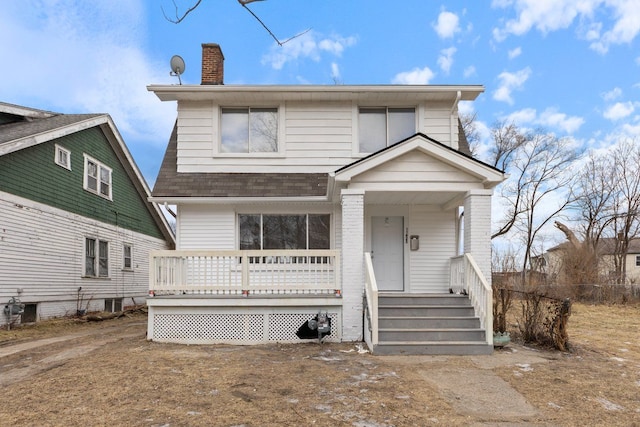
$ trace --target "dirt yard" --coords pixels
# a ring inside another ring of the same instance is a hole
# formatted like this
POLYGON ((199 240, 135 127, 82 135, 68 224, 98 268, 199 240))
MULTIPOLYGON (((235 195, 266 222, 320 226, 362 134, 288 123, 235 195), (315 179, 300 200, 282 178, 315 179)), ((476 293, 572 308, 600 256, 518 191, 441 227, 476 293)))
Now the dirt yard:
POLYGON ((94 323, 60 320, 0 333, 0 426, 29 426, 354 426, 358 427, 456 425, 489 426, 504 425, 553 426, 640 426, 640 306, 593 306, 575 305, 570 322, 572 353, 541 351, 513 344, 488 356, 461 357, 407 356, 381 357, 359 352, 356 344, 331 344, 271 345, 247 347, 221 346, 189 346, 153 343, 145 340, 146 318, 142 315, 94 323))

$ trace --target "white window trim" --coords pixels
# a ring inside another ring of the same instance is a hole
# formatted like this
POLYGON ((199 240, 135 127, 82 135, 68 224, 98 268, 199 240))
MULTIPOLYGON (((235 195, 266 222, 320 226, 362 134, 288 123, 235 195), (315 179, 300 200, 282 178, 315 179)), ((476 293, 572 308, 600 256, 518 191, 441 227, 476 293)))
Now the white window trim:
POLYGON ((71 151, 55 143, 55 147, 54 160, 56 164, 68 170, 71 170, 71 151), (66 165, 60 162, 59 154, 60 152, 64 152, 66 154, 67 158, 68 164, 66 165))
MULTIPOLYGON (((240 250, 240 223, 239 219, 240 215, 260 215, 262 220, 262 216, 267 215, 273 216, 278 215, 329 215, 329 250, 333 250, 335 247, 335 238, 334 223, 335 213, 330 210, 307 210, 303 208, 301 209, 292 209, 291 211, 283 212, 271 209, 248 209, 235 212, 235 244, 236 250, 240 250)), ((307 246, 309 242, 309 236, 308 221, 306 233, 307 246)), ((263 239, 264 237, 261 231, 261 248, 263 245, 263 239)))
POLYGON ((108 200, 112 200, 113 184, 113 170, 107 166, 103 163, 90 156, 86 154, 83 154, 84 158, 83 185, 84 190, 90 192, 108 200), (92 189, 88 187, 88 162, 90 161, 94 163, 98 166, 97 186, 97 190, 92 189), (109 171, 109 194, 107 195, 100 193, 100 177, 101 176, 100 169, 103 168, 109 171))
POLYGON ((99 279, 111 279, 110 271, 111 273, 111 262, 110 249, 111 243, 107 240, 101 239, 95 236, 85 236, 84 238, 82 264, 82 278, 99 279), (95 242, 94 255, 94 267, 95 275, 88 275, 86 269, 86 259, 87 243, 87 239, 93 239, 95 242), (105 242, 107 245, 107 276, 100 276, 100 242, 105 242))
POLYGON ((284 158, 286 154, 285 127, 285 104, 281 103, 274 106, 274 104, 268 105, 219 105, 214 107, 214 119, 213 123, 216 136, 214 146, 213 153, 215 157, 226 158, 284 158), (222 152, 222 134, 221 130, 222 122, 222 108, 276 108, 278 117, 277 146, 277 151, 273 152, 260 152, 238 153, 232 153, 222 152))
POLYGON ((360 109, 367 109, 384 108, 386 111, 386 126, 387 130, 386 143, 386 147, 389 147, 388 132, 389 134, 388 122, 389 109, 414 108, 414 118, 415 132, 419 132, 424 130, 419 125, 422 113, 421 109, 421 105, 388 105, 384 106, 372 105, 359 105, 354 102, 352 111, 353 139, 353 144, 352 153, 356 156, 367 156, 374 153, 370 152, 364 152, 360 150, 359 142, 359 127, 360 109))
POLYGON ((122 246, 122 270, 129 271, 133 271, 134 269, 134 249, 133 244, 125 242, 122 246), (125 256, 125 247, 127 247, 127 245, 130 249, 130 261, 131 265, 127 268, 125 261, 126 257, 125 256))

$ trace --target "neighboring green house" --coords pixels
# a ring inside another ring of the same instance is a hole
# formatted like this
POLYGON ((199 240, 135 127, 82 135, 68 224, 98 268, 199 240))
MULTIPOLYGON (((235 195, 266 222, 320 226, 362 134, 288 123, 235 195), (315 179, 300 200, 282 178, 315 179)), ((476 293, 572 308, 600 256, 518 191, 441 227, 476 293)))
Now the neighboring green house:
POLYGON ((144 303, 148 287, 150 250, 174 248, 174 237, 166 220, 157 204, 148 201, 150 191, 110 116, 106 114, 60 114, 0 102, 0 302, 4 308, 14 297, 26 306, 21 317, 3 309, 0 313, 0 325, 16 321, 28 322, 71 314, 85 310, 117 311, 128 305, 144 303))

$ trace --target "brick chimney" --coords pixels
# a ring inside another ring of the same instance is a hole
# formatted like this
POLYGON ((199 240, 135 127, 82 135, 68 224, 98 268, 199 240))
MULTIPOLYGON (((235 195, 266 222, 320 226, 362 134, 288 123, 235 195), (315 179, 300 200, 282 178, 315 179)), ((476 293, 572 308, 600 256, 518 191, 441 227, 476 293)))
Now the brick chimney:
POLYGON ((214 43, 202 43, 202 70, 201 85, 223 85, 224 69, 224 58, 220 46, 214 43))

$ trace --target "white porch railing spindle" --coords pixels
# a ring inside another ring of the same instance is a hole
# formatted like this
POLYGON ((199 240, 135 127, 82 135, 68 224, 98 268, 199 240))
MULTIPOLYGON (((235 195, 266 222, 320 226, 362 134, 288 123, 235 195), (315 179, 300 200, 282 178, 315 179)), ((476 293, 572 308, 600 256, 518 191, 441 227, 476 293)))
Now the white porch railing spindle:
POLYGON ((176 251, 153 251, 150 256, 151 273, 149 289, 158 295, 167 294, 239 294, 243 292, 264 294, 283 294, 287 293, 300 294, 331 294, 337 290, 341 291, 339 257, 339 252, 334 250, 246 251, 206 251, 178 250, 176 251))
POLYGON ((493 345, 493 300, 492 289, 477 265, 471 254, 467 253, 461 256, 451 258, 451 267, 450 275, 451 279, 450 286, 454 291, 465 289, 469 296, 475 311, 479 315, 481 326, 486 332, 486 341, 489 345, 493 345))

